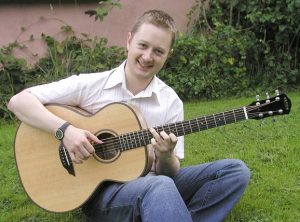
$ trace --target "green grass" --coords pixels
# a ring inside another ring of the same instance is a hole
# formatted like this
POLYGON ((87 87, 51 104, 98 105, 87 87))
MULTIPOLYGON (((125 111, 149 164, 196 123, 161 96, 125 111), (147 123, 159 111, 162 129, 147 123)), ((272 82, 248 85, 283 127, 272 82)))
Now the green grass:
MULTIPOLYGON (((235 158, 242 159, 248 166, 252 173, 251 181, 244 195, 228 217, 226 222, 300 222, 300 97, 300 92, 289 94, 293 104, 292 111, 287 117, 278 117, 275 123, 269 118, 264 122, 251 120, 225 126, 189 135, 185 138, 186 148, 184 166, 225 158, 235 158)), ((31 202, 24 192, 19 180, 14 160, 13 145, 14 135, 17 127, 17 123, 10 123, 0 122, 0 185, 1 189, 0 196, 0 221, 31 221, 68 221, 73 222, 85 220, 80 211, 70 213, 56 214, 44 211, 31 202)), ((185 114, 187 120, 201 115, 205 115, 219 112, 246 105, 253 101, 253 98, 242 98, 238 99, 228 99, 204 102, 185 102, 185 114)))

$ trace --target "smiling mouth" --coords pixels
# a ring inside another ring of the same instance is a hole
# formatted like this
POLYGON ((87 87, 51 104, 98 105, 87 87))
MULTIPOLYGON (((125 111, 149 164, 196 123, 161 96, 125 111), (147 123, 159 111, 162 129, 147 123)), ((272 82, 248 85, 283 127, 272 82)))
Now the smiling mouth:
POLYGON ((137 60, 139 65, 142 69, 149 69, 153 67, 153 64, 145 64, 139 60, 137 60))

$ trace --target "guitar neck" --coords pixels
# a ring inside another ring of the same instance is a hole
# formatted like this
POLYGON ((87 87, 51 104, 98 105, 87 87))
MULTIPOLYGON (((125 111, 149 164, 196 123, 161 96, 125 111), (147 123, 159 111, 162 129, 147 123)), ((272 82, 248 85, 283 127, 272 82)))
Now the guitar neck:
MULTIPOLYGON (((168 134, 172 133, 176 135, 177 137, 213 128, 240 121, 248 119, 246 107, 235 109, 228 111, 200 117, 193 119, 174 123, 156 127, 153 128, 158 132, 164 131, 168 134)), ((125 134, 119 136, 117 140, 115 140, 115 146, 117 146, 120 151, 123 151, 147 145, 151 143, 152 135, 148 129, 144 129, 144 130, 132 132, 125 134)))

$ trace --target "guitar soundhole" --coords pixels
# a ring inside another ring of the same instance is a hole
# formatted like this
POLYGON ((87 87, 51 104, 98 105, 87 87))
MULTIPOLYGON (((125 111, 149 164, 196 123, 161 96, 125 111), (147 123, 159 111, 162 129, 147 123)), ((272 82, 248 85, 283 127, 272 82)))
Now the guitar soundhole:
POLYGON ((109 132, 103 132, 97 136, 100 140, 104 142, 103 144, 99 144, 95 149, 96 158, 101 161, 104 162, 111 162, 113 161, 119 156, 120 152, 115 145, 116 143, 112 138, 116 136, 113 133, 109 132))

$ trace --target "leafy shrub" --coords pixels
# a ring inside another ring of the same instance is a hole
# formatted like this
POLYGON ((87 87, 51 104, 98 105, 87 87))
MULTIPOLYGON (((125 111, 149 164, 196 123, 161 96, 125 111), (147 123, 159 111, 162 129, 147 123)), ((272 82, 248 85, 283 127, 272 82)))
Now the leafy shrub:
POLYGON ((48 47, 48 54, 45 58, 41 58, 35 65, 34 67, 29 67, 25 59, 18 59, 11 55, 11 46, 1 49, 0 54, 0 62, 1 66, 0 73, 0 118, 7 119, 13 118, 11 114, 6 108, 6 104, 10 97, 19 92, 23 89, 33 85, 51 82, 75 74, 82 73, 99 72, 110 69, 120 64, 125 58, 125 52, 123 48, 114 46, 108 47, 106 38, 89 38, 86 34, 81 38, 74 36, 69 37, 60 43, 50 36, 42 36, 48 47))
POLYGON ((174 50, 167 63, 165 69, 160 72, 160 77, 171 85, 179 94, 182 99, 207 98, 217 98, 227 96, 247 94, 251 89, 251 83, 255 81, 255 77, 248 74, 248 64, 250 60, 257 60, 257 52, 259 44, 255 44, 252 40, 253 32, 244 33, 235 31, 232 27, 220 25, 217 31, 207 36, 202 35, 198 36, 193 36, 181 35, 177 40, 175 44, 174 50))
POLYGON ((161 71, 160 77, 174 87, 182 99, 215 98, 227 96, 235 96, 253 94, 261 91, 288 90, 299 87, 300 79, 299 55, 300 25, 300 5, 298 0, 273 1, 267 0, 263 1, 259 0, 249 1, 240 0, 234 1, 225 1, 213 0, 209 1, 209 7, 205 6, 208 1, 196 0, 196 4, 188 15, 193 23, 191 34, 180 36, 174 48, 174 52, 166 65, 166 69, 161 71), (192 21, 193 14, 196 10, 200 11, 199 17, 192 21))

